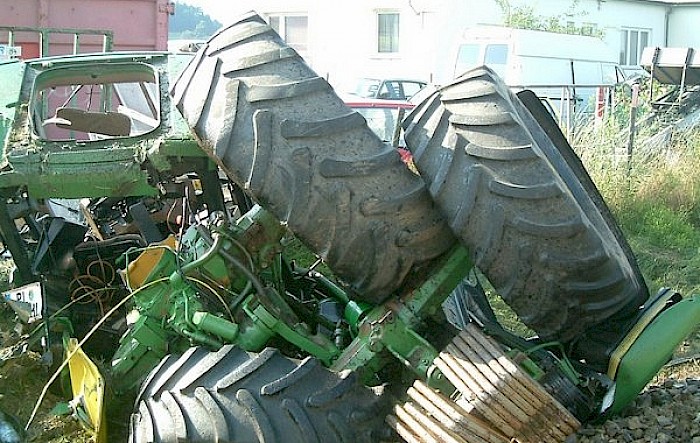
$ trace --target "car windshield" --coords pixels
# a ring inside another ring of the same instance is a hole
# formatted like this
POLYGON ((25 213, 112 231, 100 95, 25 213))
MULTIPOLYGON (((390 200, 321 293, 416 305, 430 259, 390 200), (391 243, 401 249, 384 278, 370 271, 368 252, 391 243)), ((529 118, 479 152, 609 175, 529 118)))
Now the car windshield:
POLYGON ((150 132, 160 125, 160 102, 157 78, 153 70, 143 65, 119 66, 104 66, 96 65, 77 69, 46 71, 38 76, 31 104, 32 108, 31 112, 34 131, 38 137, 51 141, 68 140, 91 141, 117 137, 137 136, 150 132))

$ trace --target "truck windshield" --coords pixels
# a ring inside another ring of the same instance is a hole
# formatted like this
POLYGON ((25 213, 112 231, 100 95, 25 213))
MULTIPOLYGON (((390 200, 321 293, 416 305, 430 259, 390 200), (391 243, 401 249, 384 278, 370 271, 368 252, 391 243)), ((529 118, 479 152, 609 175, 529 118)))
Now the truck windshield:
POLYGON ((486 46, 484 56, 484 64, 494 70, 499 76, 503 77, 505 76, 508 56, 508 45, 504 44, 490 44, 486 46))
POLYGON ((464 44, 459 47, 456 60, 454 74, 455 77, 459 76, 466 71, 479 65, 480 45, 476 44, 464 44))

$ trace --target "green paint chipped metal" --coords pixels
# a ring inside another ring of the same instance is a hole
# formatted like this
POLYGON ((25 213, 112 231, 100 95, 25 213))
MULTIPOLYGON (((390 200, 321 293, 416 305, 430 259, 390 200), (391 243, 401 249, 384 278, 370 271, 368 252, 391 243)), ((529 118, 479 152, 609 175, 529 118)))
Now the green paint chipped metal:
POLYGON ((0 188, 7 196, 25 190, 32 198, 74 198, 108 196, 150 196, 159 193, 149 180, 151 170, 168 171, 178 164, 187 164, 193 157, 215 168, 192 138, 189 130, 179 112, 172 107, 168 90, 171 76, 177 75, 190 59, 189 55, 172 56, 164 52, 141 52, 85 54, 0 63, 0 79, 4 87, 0 91, 0 136, 3 152, 0 174, 0 188))

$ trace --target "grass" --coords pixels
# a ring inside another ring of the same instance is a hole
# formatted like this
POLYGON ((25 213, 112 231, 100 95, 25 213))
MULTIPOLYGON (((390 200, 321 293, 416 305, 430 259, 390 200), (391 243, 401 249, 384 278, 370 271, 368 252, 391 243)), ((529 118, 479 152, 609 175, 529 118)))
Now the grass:
MULTIPOLYGON (((574 147, 619 223, 638 260, 640 267, 651 290, 655 291, 661 287, 673 287, 685 294, 700 293, 700 175, 696 173, 700 167, 700 130, 673 134, 667 146, 648 147, 638 152, 633 151, 630 162, 615 155, 616 147, 625 139, 624 128, 611 119, 605 127, 585 132, 574 140, 574 147)), ((653 135, 650 130, 642 130, 636 142, 643 147, 646 140, 653 135)))
MULTIPOLYGON (((619 118, 625 112, 619 112, 599 128, 587 127, 572 143, 618 222, 636 257, 641 271, 652 294, 664 287, 669 287, 686 296, 695 295, 700 296, 700 173, 700 128, 670 133, 663 143, 659 143, 660 126, 650 125, 641 129, 630 158, 618 154, 626 154, 626 119, 619 118)), ((700 373, 700 326, 679 346, 671 363, 657 374, 656 383, 668 378, 698 377, 700 373)))

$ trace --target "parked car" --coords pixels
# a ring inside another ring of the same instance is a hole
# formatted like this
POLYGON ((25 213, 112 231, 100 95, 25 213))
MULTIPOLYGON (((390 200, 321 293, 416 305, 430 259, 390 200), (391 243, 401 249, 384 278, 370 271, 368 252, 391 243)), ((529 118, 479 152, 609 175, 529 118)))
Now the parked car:
POLYGON ((192 39, 181 39, 177 40, 168 40, 168 51, 174 53, 196 53, 204 44, 206 40, 192 39))
POLYGON ((366 120, 368 125, 379 138, 386 142, 393 142, 395 147, 406 147, 401 136, 397 140, 399 125, 404 116, 408 114, 415 106, 415 104, 400 100, 393 100, 370 98, 362 98, 351 95, 343 97, 345 104, 362 115, 366 120))
POLYGON ((388 79, 366 78, 359 78, 349 93, 363 98, 370 98, 388 100, 408 100, 428 83, 420 80, 406 79, 388 79))

